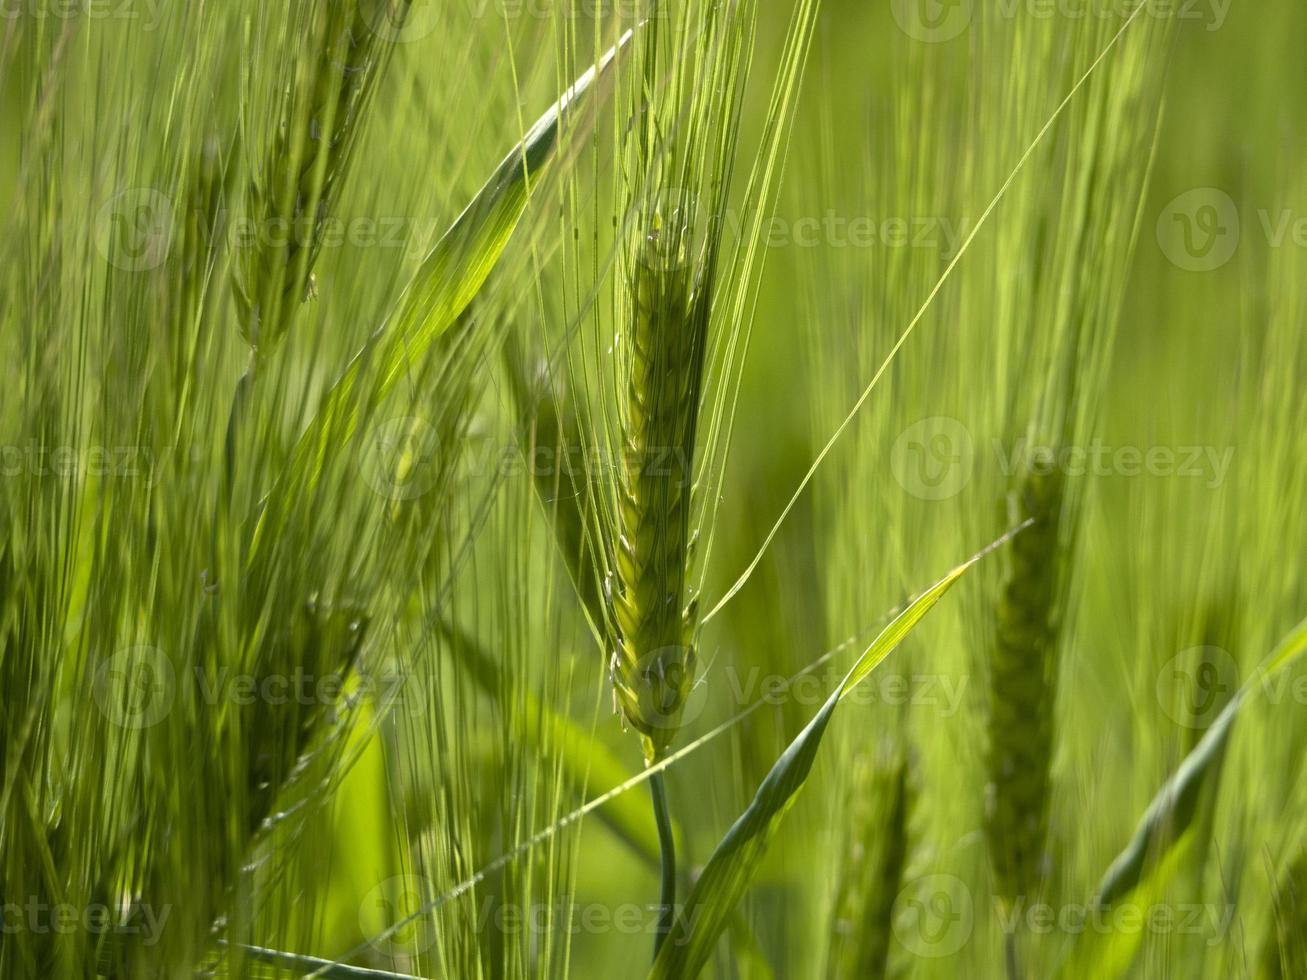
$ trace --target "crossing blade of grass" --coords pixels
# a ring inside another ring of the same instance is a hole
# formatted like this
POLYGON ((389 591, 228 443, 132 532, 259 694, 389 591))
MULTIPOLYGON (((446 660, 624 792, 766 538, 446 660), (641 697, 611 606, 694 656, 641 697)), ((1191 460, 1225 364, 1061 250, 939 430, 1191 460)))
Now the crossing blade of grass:
POLYGON ((951 571, 914 600, 872 641, 808 725, 789 745, 762 782, 753 800, 720 842, 690 894, 658 956, 650 974, 651 980, 696 977, 706 964, 719 937, 749 885, 771 837, 807 779, 834 712, 843 699, 880 664, 963 575, 980 560, 1027 526, 1028 522, 1007 533, 951 571))
MULTIPOLYGON (((1129 843, 1107 869, 1091 905, 1103 909, 1140 893, 1155 901, 1181 866, 1192 842, 1204 798, 1203 790, 1220 766, 1238 714, 1273 677, 1307 652, 1307 619, 1303 621, 1280 642, 1263 666, 1232 698, 1204 736, 1152 799, 1129 843)), ((1064 977, 1106 977, 1122 975, 1130 965, 1141 938, 1137 931, 1124 930, 1103 934, 1093 930, 1086 932, 1067 958, 1060 973, 1064 977)))
POLYGON ((328 980, 424 980, 414 975, 390 972, 382 970, 352 966, 317 957, 290 953, 255 946, 241 945, 241 950, 251 959, 269 964, 280 969, 295 971, 302 975, 310 973, 328 980))

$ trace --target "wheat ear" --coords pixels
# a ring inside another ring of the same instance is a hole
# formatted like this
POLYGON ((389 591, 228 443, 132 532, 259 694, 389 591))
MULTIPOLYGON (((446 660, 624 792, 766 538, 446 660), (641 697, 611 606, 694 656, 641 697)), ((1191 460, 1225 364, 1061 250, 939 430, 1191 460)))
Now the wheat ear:
POLYGON ((616 581, 612 599, 615 639, 610 668, 616 697, 626 721, 642 735, 646 756, 651 762, 667 748, 678 729, 684 705, 694 683, 696 610, 686 586, 693 544, 690 533, 691 487, 707 319, 703 296, 694 294, 685 241, 691 219, 685 211, 655 215, 632 265, 632 315, 629 332, 628 370, 618 514, 620 537, 615 550, 616 581))
POLYGON ((360 121, 393 47, 394 27, 379 30, 379 9, 393 9, 392 20, 401 20, 409 6, 404 0, 335 0, 312 5, 304 41, 291 66, 287 88, 279 103, 279 119, 265 158, 248 187, 246 206, 251 238, 241 250, 234 283, 242 336, 258 352, 272 350, 286 332, 298 306, 315 291, 312 269, 322 243, 324 225, 335 203, 360 130, 360 121))
POLYGON ((1000 898, 1010 901, 1036 892, 1044 876, 1058 654, 1060 568, 1063 562, 1059 534, 1064 488, 1063 474, 1052 468, 1027 470, 1017 496, 1019 519, 1033 519, 1033 524, 1012 541, 1009 571, 996 612, 996 626, 990 666, 990 712, 987 768, 989 779, 986 826, 1000 898))
POLYGON ((888 976, 892 917, 910 847, 909 824, 912 796, 908 754, 902 746, 893 746, 890 751, 859 760, 855 765, 847 812, 851 828, 842 863, 828 970, 829 976, 854 980, 881 980, 888 976))

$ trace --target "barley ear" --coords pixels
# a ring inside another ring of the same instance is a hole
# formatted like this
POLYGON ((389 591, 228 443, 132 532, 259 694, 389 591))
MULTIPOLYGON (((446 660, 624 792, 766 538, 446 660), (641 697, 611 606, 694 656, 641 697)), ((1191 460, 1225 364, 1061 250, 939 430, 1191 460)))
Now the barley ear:
POLYGON ((909 755, 902 745, 893 745, 856 762, 846 810, 850 828, 843 854, 828 970, 829 976, 854 980, 881 980, 888 976, 890 941, 894 904, 902 886, 902 878, 910 848, 909 821, 913 795, 909 769, 909 755))
POLYGON ((1017 496, 1018 518, 1035 522, 1013 540, 1008 575, 998 604, 990 663, 990 701, 986 830, 1000 897, 1009 901, 1037 892, 1046 873, 1046 841, 1058 658, 1060 555, 1059 530, 1064 488, 1063 475, 1051 468, 1026 471, 1017 496))
POLYGON ((246 195, 246 214, 251 240, 241 249, 233 283, 242 337, 258 352, 270 352, 284 336, 300 304, 314 294, 313 266, 323 241, 324 226, 331 213, 356 144, 367 105, 392 51, 394 30, 383 30, 378 20, 385 7, 393 19, 402 18, 409 4, 392 0, 335 0, 312 6, 299 51, 293 56, 286 89, 278 103, 276 127, 262 164, 257 166, 246 195))
POLYGON ((707 312, 702 293, 694 294, 684 246, 689 227, 687 214, 653 215, 644 240, 637 249, 631 272, 632 314, 630 325, 618 512, 620 537, 615 549, 615 586, 612 590, 612 621, 616 628, 610 669, 616 697, 626 721, 642 735, 646 757, 652 761, 668 747, 679 726, 682 712, 694 682, 696 656, 693 640, 698 618, 686 585, 692 545, 690 525, 694 448, 703 367, 707 312))

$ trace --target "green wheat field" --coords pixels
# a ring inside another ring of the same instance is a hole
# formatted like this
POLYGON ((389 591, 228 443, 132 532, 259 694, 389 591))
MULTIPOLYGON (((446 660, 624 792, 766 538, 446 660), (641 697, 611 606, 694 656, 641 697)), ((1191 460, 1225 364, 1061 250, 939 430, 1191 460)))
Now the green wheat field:
POLYGON ((0 0, 0 980, 624 978, 1098 980, 1105 978, 1307 978, 1307 237, 1307 6, 1286 0, 0 0))

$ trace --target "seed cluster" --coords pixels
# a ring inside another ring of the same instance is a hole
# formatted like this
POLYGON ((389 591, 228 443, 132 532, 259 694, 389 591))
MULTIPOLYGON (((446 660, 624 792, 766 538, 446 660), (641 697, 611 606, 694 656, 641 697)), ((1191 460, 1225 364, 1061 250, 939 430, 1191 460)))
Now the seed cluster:
POLYGON ((996 612, 995 636, 990 665, 991 698, 988 752, 989 793, 986 825, 1000 895, 1010 900, 1032 894, 1044 876, 1058 654, 1059 524, 1064 490, 1063 476, 1054 470, 1027 472, 1018 494, 1019 519, 1034 519, 1034 523, 1014 539, 1010 547, 1011 563, 996 612))
POLYGON ((618 515, 620 538, 615 549, 616 584, 612 591, 612 615, 616 634, 610 668, 616 697, 626 721, 644 736, 646 757, 655 759, 672 741, 694 681, 696 605, 687 594, 687 576, 693 548, 690 524, 693 461, 706 328, 702 299, 693 292, 691 263, 684 261, 685 212, 677 212, 669 222, 656 215, 634 261, 631 286, 633 313, 628 333, 629 354, 618 515))

